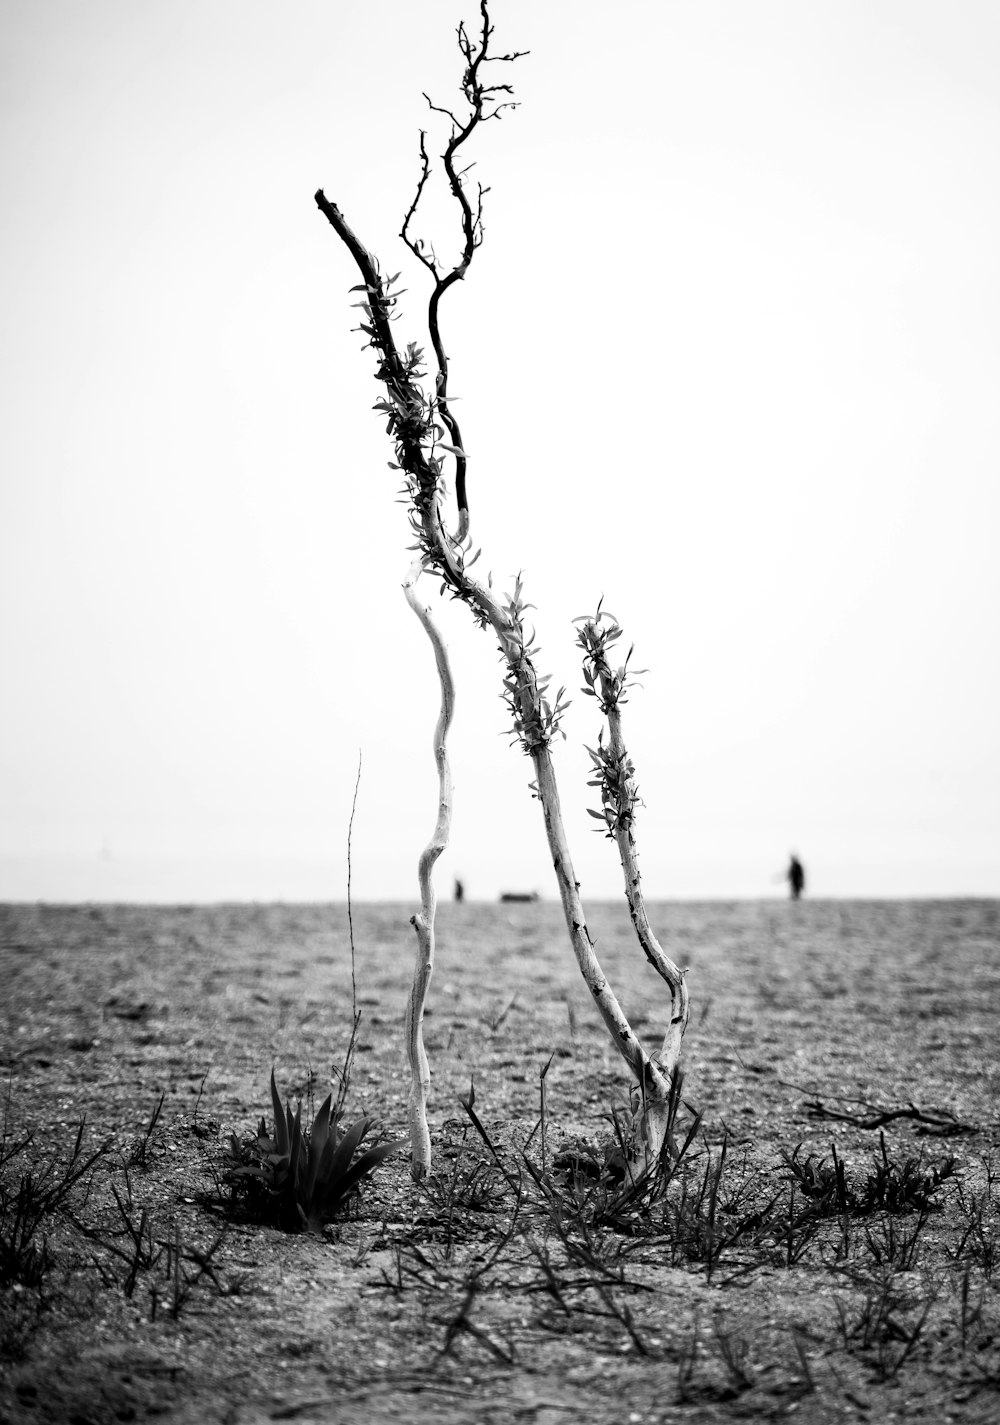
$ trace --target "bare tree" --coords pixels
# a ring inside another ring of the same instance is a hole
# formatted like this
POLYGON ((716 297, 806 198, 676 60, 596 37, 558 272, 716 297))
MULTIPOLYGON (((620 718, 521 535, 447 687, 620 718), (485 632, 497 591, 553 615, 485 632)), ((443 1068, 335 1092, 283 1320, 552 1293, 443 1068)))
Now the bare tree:
POLYGON ((363 335, 377 356, 376 378, 385 389, 375 408, 384 416, 396 450, 390 466, 401 473, 417 555, 404 587, 434 645, 442 690, 442 707, 434 735, 439 777, 439 809, 435 832, 420 861, 422 910, 413 920, 418 936, 417 963, 407 1017, 407 1044, 411 1071, 410 1120, 414 1177, 424 1176, 431 1162, 426 1117, 427 1065, 420 1029, 433 962, 434 926, 433 864, 446 843, 452 802, 445 741, 454 697, 447 654, 429 608, 418 604, 414 587, 423 571, 439 577, 445 591, 468 608, 477 623, 497 636, 502 657, 504 694, 517 739, 534 767, 533 792, 539 800, 571 944, 587 987, 636 1083, 628 1149, 637 1171, 654 1163, 663 1148, 670 1094, 689 1012, 684 973, 665 955, 653 936, 642 900, 633 833, 638 799, 634 770, 622 737, 620 711, 629 683, 627 663, 613 669, 607 652, 622 634, 617 622, 601 610, 581 623, 578 641, 584 655, 585 690, 596 697, 609 726, 592 755, 602 800, 600 816, 619 848, 632 920, 644 953, 670 989, 670 1016, 661 1048, 651 1054, 639 1043, 602 971, 587 924, 564 827, 551 749, 567 704, 564 689, 550 695, 550 680, 536 669, 534 635, 526 623, 527 604, 520 579, 504 597, 473 577, 466 455, 459 426, 448 400, 449 363, 441 336, 440 307, 445 293, 465 276, 483 239, 483 187, 470 185, 463 149, 479 128, 514 106, 511 84, 487 81, 523 53, 494 54, 488 0, 480 0, 480 24, 474 37, 463 23, 456 30, 463 63, 461 114, 427 100, 430 110, 447 121, 448 135, 440 162, 458 214, 462 251, 454 264, 441 263, 432 244, 413 234, 432 169, 425 132, 420 133, 420 176, 399 235, 430 277, 427 323, 435 366, 432 388, 426 379, 424 352, 413 342, 401 348, 393 333, 398 275, 385 277, 375 256, 361 243, 337 206, 320 189, 314 199, 359 268, 363 335), (444 510, 446 469, 453 463, 457 511, 454 530, 448 528, 444 510))

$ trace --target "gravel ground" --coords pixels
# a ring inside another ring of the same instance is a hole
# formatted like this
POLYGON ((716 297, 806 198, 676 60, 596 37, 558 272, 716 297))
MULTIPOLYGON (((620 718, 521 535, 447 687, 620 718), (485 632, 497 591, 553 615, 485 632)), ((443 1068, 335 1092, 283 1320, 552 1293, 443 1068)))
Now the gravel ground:
MULTIPOLYGON (((426 1036, 434 1081, 430 1108, 440 1182, 430 1192, 411 1185, 405 1156, 388 1160, 345 1219, 318 1236, 288 1235, 226 1213, 219 1181, 230 1133, 246 1137, 269 1110, 268 1075, 308 1114, 336 1081, 352 1023, 351 951, 345 906, 0 906, 0 1045, 6 1070, 4 1242, 10 1245, 21 1177, 68 1161, 83 1118, 82 1152, 108 1149, 35 1233, 42 1283, 7 1278, 0 1288, 0 1421, 342 1421, 714 1422, 735 1419, 990 1421, 1000 1420, 1000 1313, 990 1247, 1000 1236, 990 1173, 1000 1139, 997 1009, 1000 980, 1000 905, 993 902, 771 902, 655 905, 652 919, 673 958, 689 966, 693 1010, 685 1048, 685 1100, 704 1117, 691 1154, 698 1178, 727 1142, 729 1180, 759 1194, 788 1190, 781 1153, 841 1161, 860 1182, 884 1144, 893 1162, 956 1160, 910 1260, 898 1248, 916 1215, 841 1224, 833 1220, 794 1267, 776 1249, 734 1244, 709 1273, 704 1261, 674 1261, 662 1243, 603 1238, 603 1270, 560 1253, 558 1234, 529 1191, 516 1224, 501 1180, 494 1212, 454 1208, 456 1175, 491 1161, 460 1102, 475 1081, 475 1109, 510 1170, 539 1149, 539 1075, 546 1062, 547 1153, 602 1136, 625 1077, 576 969, 555 904, 442 906, 426 1036), (544 1250, 564 1294, 561 1305, 531 1243, 544 1250), (972 1200, 982 1203, 981 1233, 969 1232, 972 1200)), ((405 1132, 406 1077, 400 1025, 415 948, 406 905, 353 907, 359 1035, 347 1115, 373 1114, 392 1137, 405 1132)), ((617 904, 593 906, 589 924, 607 973, 638 1033, 658 1044, 665 1002, 617 904)))

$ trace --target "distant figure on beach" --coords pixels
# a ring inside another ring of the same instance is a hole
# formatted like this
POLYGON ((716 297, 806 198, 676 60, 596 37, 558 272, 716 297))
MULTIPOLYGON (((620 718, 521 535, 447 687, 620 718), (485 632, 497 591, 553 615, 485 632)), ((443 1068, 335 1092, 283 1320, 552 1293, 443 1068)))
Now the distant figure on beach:
POLYGON ((461 903, 464 899, 464 886, 461 880, 456 877, 454 884, 454 901, 461 903))
POLYGON ((790 888, 790 895, 793 900, 798 900, 805 888, 805 873, 804 868, 797 856, 793 852, 786 875, 790 888))

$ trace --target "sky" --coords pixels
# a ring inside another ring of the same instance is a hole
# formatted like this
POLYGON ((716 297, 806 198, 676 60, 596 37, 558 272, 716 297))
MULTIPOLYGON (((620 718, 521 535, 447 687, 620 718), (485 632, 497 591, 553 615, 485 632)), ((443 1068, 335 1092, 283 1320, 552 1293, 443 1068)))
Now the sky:
MULTIPOLYGON (((649 898, 775 896, 793 849, 816 896, 1000 896, 1000 183, 1000 9, 990 0, 617 0, 494 0, 497 47, 531 52, 504 74, 520 105, 480 133, 474 175, 486 187, 486 242, 442 313, 466 451, 477 567, 505 589, 521 571, 542 649, 538 664, 574 696, 555 755, 574 862, 585 898, 621 894, 615 846, 594 831, 587 771, 600 720, 582 685, 572 620, 606 600, 645 674, 624 712, 644 805, 636 834, 649 898)), ((431 646, 402 596, 409 531, 350 290, 359 275, 312 200, 320 186, 405 288, 398 338, 426 343, 426 279, 397 238, 416 181, 419 128, 438 153, 446 135, 422 98, 457 99, 456 22, 478 15, 471 0, 306 0, 280 7, 257 0, 6 0, 0 56, 0 900, 344 899, 410 899, 437 808, 432 739, 438 696, 431 646)), ((496 643, 424 580, 450 648, 457 686, 452 843, 437 866, 442 896, 459 876, 474 900, 511 890, 556 894, 529 763, 507 736, 496 643)), ((429 202, 423 232, 445 255, 456 234, 448 205, 429 202)))

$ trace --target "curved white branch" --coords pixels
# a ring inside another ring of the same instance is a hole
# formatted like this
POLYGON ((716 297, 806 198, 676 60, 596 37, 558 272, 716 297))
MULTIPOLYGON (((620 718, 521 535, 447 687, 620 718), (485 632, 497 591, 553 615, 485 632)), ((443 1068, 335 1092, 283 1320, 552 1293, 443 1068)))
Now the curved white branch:
POLYGON ((434 751, 439 783, 438 813, 433 833, 420 858, 418 869, 422 910, 410 919, 417 933, 417 950, 413 982, 405 1018, 407 1057, 411 1075, 408 1110, 411 1145, 411 1174, 415 1181, 422 1179, 430 1171, 431 1147, 426 1108, 430 1081, 430 1072, 422 1035, 424 1008, 433 970, 434 959, 436 898, 433 881, 433 866, 449 842, 452 807, 452 784, 447 749, 447 737, 454 710, 454 688, 447 648, 428 607, 418 599, 415 587, 424 566, 419 557, 411 567, 403 584, 404 595, 431 640, 434 650, 441 690, 441 707, 434 734, 434 751))

